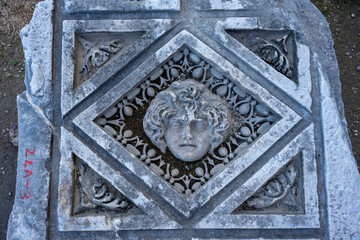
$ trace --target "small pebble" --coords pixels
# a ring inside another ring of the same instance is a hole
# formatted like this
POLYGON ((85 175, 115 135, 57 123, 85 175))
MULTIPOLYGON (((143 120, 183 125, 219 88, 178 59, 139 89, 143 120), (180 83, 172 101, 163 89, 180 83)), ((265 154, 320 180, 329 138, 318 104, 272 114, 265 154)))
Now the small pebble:
POLYGON ((358 66, 357 67, 357 71, 360 71, 360 65, 358 66))
POLYGON ((358 136, 358 130, 354 130, 354 135, 357 136, 358 136))
POLYGON ((2 173, 4 176, 6 172, 4 171, 2 173))
POLYGON ((352 13, 351 16, 353 18, 355 18, 355 13, 352 13))
POLYGON ((348 56, 350 55, 350 52, 346 52, 345 55, 348 56))
POLYGON ((8 193, 10 197, 12 194, 12 192, 11 192, 8 193))

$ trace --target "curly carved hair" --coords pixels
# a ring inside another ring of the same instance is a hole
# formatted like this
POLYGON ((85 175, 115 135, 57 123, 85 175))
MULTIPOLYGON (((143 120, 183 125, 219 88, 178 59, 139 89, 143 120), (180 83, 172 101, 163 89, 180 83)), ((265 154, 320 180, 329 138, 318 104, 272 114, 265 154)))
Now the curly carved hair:
POLYGON ((202 119, 207 122, 212 135, 210 151, 212 151, 224 141, 225 141, 229 134, 231 126, 231 114, 225 101, 218 96, 210 92, 206 86, 191 79, 189 79, 182 81, 177 81, 171 84, 169 88, 159 93, 151 103, 144 117, 143 122, 144 131, 154 144, 164 153, 167 147, 164 136, 170 119, 179 114, 192 115, 197 119, 202 119))

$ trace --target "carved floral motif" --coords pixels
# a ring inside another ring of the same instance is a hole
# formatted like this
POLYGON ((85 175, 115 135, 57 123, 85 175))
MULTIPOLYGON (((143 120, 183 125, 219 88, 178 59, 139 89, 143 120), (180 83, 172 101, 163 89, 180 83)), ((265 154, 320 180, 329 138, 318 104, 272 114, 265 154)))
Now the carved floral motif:
POLYGON ((258 209, 267 207, 271 206, 275 204, 285 197, 289 192, 293 186, 297 177, 298 171, 293 164, 288 165, 284 170, 278 174, 273 178, 254 195, 250 199, 246 201, 245 205, 249 207, 258 209))
POLYGON ((295 82, 297 81, 296 73, 296 63, 295 58, 296 46, 294 40, 294 33, 291 31, 256 31, 252 30, 248 31, 244 31, 228 30, 227 32, 237 40, 275 69, 290 79, 295 82))
POLYGON ((100 207, 108 210, 115 211, 125 212, 130 209, 134 207, 133 203, 132 203, 123 195, 113 187, 108 184, 105 180, 83 163, 77 163, 77 169, 76 176, 78 180, 78 185, 80 192, 80 206, 87 206, 87 210, 92 208, 96 208, 100 207), (83 198, 86 197, 86 199, 83 198))
POLYGON ((288 51, 285 44, 287 36, 283 37, 285 38, 277 39, 276 42, 281 48, 274 44, 264 39, 259 37, 250 38, 246 39, 251 42, 250 49, 258 55, 265 61, 272 66, 277 70, 289 78, 293 78, 294 73, 290 63, 286 55, 288 51))
POLYGON ((195 53, 185 47, 173 55, 165 64, 153 71, 140 85, 131 91, 114 106, 110 107, 94 121, 105 131, 112 136, 143 162, 158 175, 164 179, 179 192, 189 196, 207 182, 213 176, 224 169, 227 164, 246 149, 252 143, 269 129, 279 118, 270 109, 259 102, 251 95, 212 65, 195 53), (229 138, 221 145, 198 161, 193 171, 178 168, 166 160, 166 156, 157 150, 147 138, 140 138, 138 134, 134 134, 138 129, 128 129, 136 112, 147 108, 158 93, 168 88, 172 82, 189 78, 203 84, 213 93, 221 97, 228 105, 232 113, 233 125, 229 138))
POLYGON ((114 40, 107 43, 103 43, 98 45, 95 45, 92 43, 79 36, 78 38, 83 47, 84 51, 84 61, 81 68, 80 72, 84 76, 88 75, 92 70, 92 69, 100 67, 110 59, 111 55, 115 54, 120 51, 123 47, 125 43, 121 40, 114 40))

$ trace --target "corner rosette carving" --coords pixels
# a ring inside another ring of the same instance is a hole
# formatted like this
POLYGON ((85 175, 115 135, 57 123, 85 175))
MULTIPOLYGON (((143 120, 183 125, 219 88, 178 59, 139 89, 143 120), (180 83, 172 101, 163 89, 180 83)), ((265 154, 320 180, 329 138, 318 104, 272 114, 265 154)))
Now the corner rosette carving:
POLYGON ((121 40, 114 40, 107 43, 103 43, 98 45, 95 45, 92 43, 79 36, 78 38, 83 47, 84 51, 84 61, 81 68, 80 72, 83 76, 87 76, 92 70, 101 66, 107 62, 110 58, 112 54, 113 55, 120 51, 124 46, 124 42, 121 40))
POLYGON ((123 212, 133 208, 133 204, 123 195, 119 192, 113 187, 109 185, 106 181, 97 174, 83 163, 77 163, 77 171, 78 187, 81 192, 82 196, 80 200, 82 205, 90 205, 85 203, 86 201, 90 201, 93 206, 101 207, 111 211, 119 211, 123 212), (86 196, 86 200, 84 199, 84 195, 86 196))
POLYGON ((258 37, 252 38, 248 37, 246 41, 251 42, 250 49, 258 55, 262 59, 284 75, 289 78, 292 79, 294 75, 293 69, 286 55, 288 52, 285 44, 287 36, 281 39, 275 41, 281 46, 281 48, 270 42, 262 38, 258 37))
POLYGON ((245 205, 252 208, 259 209, 266 208, 271 206, 275 204, 285 197, 290 191, 294 184, 298 174, 298 170, 296 168, 294 164, 290 164, 285 170, 278 174, 273 178, 254 195, 250 199, 246 201, 245 205))

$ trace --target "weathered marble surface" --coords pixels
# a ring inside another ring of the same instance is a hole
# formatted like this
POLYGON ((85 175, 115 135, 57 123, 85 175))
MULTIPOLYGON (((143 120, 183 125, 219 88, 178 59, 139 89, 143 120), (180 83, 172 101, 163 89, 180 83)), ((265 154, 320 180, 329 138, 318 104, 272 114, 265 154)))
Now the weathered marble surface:
POLYGON ((16 197, 8 228, 8 239, 260 239, 360 239, 360 176, 353 157, 347 131, 340 88, 339 73, 329 27, 322 15, 308 0, 267 1, 261 0, 199 0, 163 1, 137 0, 106 1, 46 0, 37 5, 33 19, 21 32, 26 61, 26 91, 18 97, 19 123, 19 149, 16 197), (237 121, 253 110, 251 117, 263 120, 252 129, 239 127, 238 143, 220 146, 211 154, 190 165, 181 166, 175 161, 181 161, 153 149, 142 130, 142 121, 151 99, 173 82, 188 76, 207 85, 211 91, 225 99, 227 92, 239 97, 239 115, 232 116, 237 121), (188 52, 191 63, 185 65, 183 52, 188 52), (192 175, 192 183, 186 183, 192 175), (161 85, 158 90, 153 83, 161 85), (158 155, 162 161, 154 160, 158 155))

